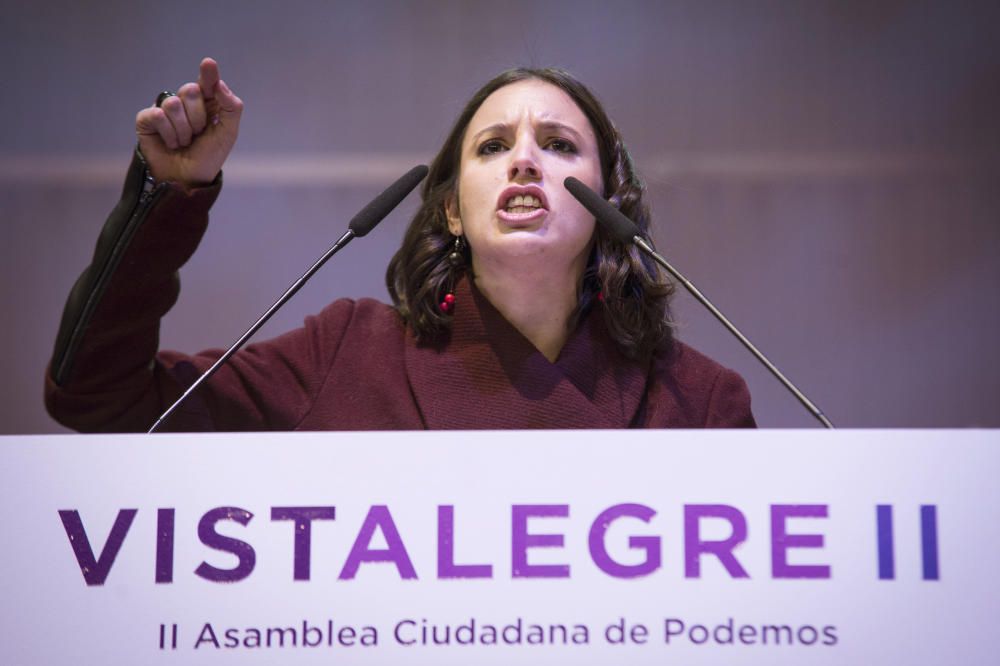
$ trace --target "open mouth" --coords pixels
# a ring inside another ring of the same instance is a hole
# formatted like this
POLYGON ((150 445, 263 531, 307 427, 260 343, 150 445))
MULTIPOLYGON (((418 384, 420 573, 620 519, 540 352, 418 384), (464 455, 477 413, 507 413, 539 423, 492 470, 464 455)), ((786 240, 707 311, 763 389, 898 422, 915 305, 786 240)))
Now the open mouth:
POLYGON ((531 224, 545 216, 548 211, 544 193, 541 188, 530 186, 514 186, 506 188, 498 199, 497 214, 500 219, 506 223, 516 225, 531 224))
POLYGON ((528 193, 527 195, 516 195, 509 198, 503 210, 511 214, 520 214, 531 213, 542 208, 541 200, 537 197, 528 193))

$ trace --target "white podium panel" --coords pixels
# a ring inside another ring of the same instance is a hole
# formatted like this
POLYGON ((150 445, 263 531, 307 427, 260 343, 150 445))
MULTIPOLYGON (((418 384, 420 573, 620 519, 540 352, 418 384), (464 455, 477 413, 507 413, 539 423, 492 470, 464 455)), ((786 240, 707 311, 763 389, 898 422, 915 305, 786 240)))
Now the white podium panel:
POLYGON ((995 561, 1000 544, 1000 434, 996 431, 809 431, 660 431, 353 433, 7 437, 0 439, 0 514, 4 535, 0 558, 0 664, 225 664, 665 664, 996 664, 993 635, 1000 612, 1000 578, 995 561))

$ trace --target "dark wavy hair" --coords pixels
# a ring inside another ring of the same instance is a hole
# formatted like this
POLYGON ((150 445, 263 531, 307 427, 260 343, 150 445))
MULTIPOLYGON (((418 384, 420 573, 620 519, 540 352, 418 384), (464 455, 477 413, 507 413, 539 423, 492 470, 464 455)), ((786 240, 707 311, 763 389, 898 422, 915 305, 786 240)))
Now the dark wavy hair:
MULTIPOLYGON (((457 192, 462 142, 470 121, 483 102, 496 90, 517 82, 534 79, 550 83, 567 93, 588 118, 597 138, 605 198, 636 223, 649 243, 649 209, 644 199, 645 188, 639 178, 621 136, 594 95, 577 79, 561 69, 516 68, 502 72, 479 89, 465 106, 433 162, 421 189, 422 203, 407 230, 401 246, 387 266, 386 284, 393 303, 420 343, 436 343, 448 331, 452 318, 438 306, 454 280, 448 257, 454 246, 454 237, 449 231, 445 209, 448 198, 457 192)), ((579 289, 578 305, 567 323, 572 330, 596 302, 603 308, 607 328, 623 354, 630 358, 645 358, 659 348, 668 347, 672 340, 669 300, 675 289, 656 265, 633 247, 617 242, 598 225, 595 240, 579 289)), ((470 251, 466 245, 465 267, 471 267, 470 251)))

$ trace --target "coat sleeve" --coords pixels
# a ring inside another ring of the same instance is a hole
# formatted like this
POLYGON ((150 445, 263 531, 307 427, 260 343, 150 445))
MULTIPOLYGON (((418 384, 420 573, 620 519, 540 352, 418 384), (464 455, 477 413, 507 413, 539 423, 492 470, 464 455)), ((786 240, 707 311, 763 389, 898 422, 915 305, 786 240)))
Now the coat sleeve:
POLYGON ((705 427, 712 428, 755 428, 756 424, 751 408, 751 397, 745 381, 739 374, 731 370, 721 368, 712 387, 709 399, 705 427))
MULTIPOLYGON (((221 188, 221 178, 208 187, 189 191, 166 183, 152 185, 140 156, 135 155, 120 199, 103 227, 92 261, 71 289, 45 380, 45 399, 48 412, 61 424, 81 432, 132 432, 145 430, 223 351, 211 350, 191 356, 169 351, 159 352, 159 322, 179 297, 178 270, 194 252, 206 228, 210 208, 221 188)), ((308 321, 305 327, 240 352, 193 395, 163 426, 162 430, 260 430, 293 428, 310 407, 325 367, 329 366, 354 305, 349 301, 340 301, 308 321)))

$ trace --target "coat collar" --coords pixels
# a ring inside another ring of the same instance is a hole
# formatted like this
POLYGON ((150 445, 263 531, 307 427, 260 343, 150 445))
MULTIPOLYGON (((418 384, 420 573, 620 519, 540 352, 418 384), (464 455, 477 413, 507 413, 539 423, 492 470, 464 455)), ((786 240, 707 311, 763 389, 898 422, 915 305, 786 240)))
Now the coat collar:
POLYGON ((426 427, 433 429, 530 428, 623 428, 633 423, 644 396, 649 366, 623 357, 608 334, 598 307, 593 309, 571 335, 556 362, 550 362, 514 326, 510 324, 468 280, 463 278, 455 287, 456 302, 451 331, 444 341, 435 345, 418 345, 408 330, 406 344, 406 368, 412 391, 426 427))

